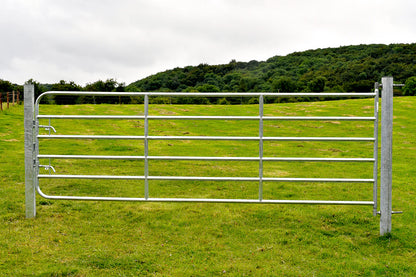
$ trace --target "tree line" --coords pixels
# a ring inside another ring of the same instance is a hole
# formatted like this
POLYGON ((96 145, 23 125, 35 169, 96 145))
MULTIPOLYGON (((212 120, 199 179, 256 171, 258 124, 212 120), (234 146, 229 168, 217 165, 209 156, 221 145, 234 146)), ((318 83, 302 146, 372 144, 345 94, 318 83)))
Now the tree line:
POLYGON ((197 66, 189 66, 165 71, 134 82, 126 87, 130 90, 147 91, 177 91, 214 92, 218 91, 231 92, 368 92, 373 90, 375 81, 380 81, 383 76, 394 76, 395 82, 404 83, 410 78, 416 75, 416 43, 411 44, 395 44, 385 45, 381 44, 348 46, 336 48, 319 49, 293 53, 286 56, 276 56, 262 62, 255 61, 245 62, 237 62, 233 60, 227 64, 217 65, 201 64, 197 66))
MULTIPOLYGON (((214 65, 202 64, 180 68, 176 68, 155 74, 127 85, 118 82, 114 79, 100 80, 92 83, 88 83, 83 87, 71 81, 61 81, 54 84, 41 84, 31 79, 27 81, 34 84, 36 96, 45 91, 53 90, 62 91, 96 91, 119 92, 127 91, 148 92, 156 91, 165 92, 333 92, 369 92, 373 90, 375 81, 379 81, 384 76, 393 76, 396 83, 406 83, 405 89, 395 89, 396 95, 416 95, 416 43, 411 44, 392 44, 388 45, 380 44, 348 46, 333 48, 320 49, 297 52, 284 56, 276 56, 264 61, 239 62, 232 60, 228 64, 214 65)), ((45 98, 43 102, 59 104, 106 103, 143 103, 143 98, 121 97, 98 98, 87 96, 56 96, 45 98)), ((243 98, 239 99, 209 98, 160 97, 150 99, 154 103, 186 103, 201 104, 214 103, 225 104, 254 103, 257 99, 243 98)), ((16 90, 21 91, 23 87, 0 79, 0 92, 16 90)), ((318 99, 293 98, 289 99, 275 98, 275 101, 305 101, 318 99)))
MULTIPOLYGON (((92 83, 88 83, 83 87, 72 81, 68 81, 62 80, 57 83, 51 84, 42 84, 32 79, 30 79, 25 83, 34 85, 35 97, 36 98, 41 94, 47 91, 91 91, 96 92, 100 91, 105 92, 124 92, 126 87, 124 83, 118 83, 115 79, 99 80, 92 83)), ((113 99, 100 98, 94 99, 88 96, 75 96, 59 95, 53 96, 54 95, 45 97, 42 101, 43 103, 56 104, 81 104, 94 102, 98 104, 103 103, 117 103, 121 100, 112 98, 113 99)), ((23 85, 12 84, 11 82, 0 79, 0 92, 5 92, 16 91, 23 92, 23 85)), ((123 98, 124 103, 128 103, 132 101, 129 99, 123 98)))

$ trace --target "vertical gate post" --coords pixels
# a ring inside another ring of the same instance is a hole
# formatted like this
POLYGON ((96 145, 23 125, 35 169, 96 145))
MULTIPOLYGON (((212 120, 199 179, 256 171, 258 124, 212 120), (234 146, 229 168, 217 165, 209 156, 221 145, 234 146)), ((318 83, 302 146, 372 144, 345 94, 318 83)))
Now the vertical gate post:
POLYGON ((24 84, 24 128, 25 150, 25 202, 26 218, 32 218, 36 216, 36 195, 34 179, 34 147, 33 134, 34 94, 34 84, 24 84))
POLYGON ((382 93, 381 126, 381 149, 380 172, 380 235, 384 235, 391 232, 392 202, 392 142, 393 120, 393 77, 382 77, 382 93))
POLYGON ((263 95, 260 95, 259 98, 259 201, 263 201, 263 126, 264 106, 264 99, 263 95))
POLYGON ((144 179, 145 184, 144 191, 146 201, 149 197, 149 184, 148 180, 149 172, 148 151, 149 153, 148 141, 148 137, 149 123, 148 119, 149 109, 149 98, 147 94, 144 97, 144 173, 145 181, 144 179))

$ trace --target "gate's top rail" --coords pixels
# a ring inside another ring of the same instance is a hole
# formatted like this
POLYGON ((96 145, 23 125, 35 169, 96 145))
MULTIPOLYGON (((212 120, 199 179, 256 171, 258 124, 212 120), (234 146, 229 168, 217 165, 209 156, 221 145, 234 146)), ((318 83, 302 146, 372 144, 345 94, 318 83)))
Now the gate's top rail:
POLYGON ((187 93, 181 92, 100 92, 82 91, 84 92, 76 91, 49 91, 40 95, 36 101, 36 104, 38 104, 43 96, 50 95, 80 95, 103 96, 146 96, 144 95, 153 96, 163 96, 186 97, 186 96, 193 97, 257 97, 261 96, 282 97, 375 97, 377 93, 373 92, 369 92, 345 93, 340 92, 322 93, 304 93, 274 92, 246 92, 242 93, 238 92, 227 93, 211 92, 197 92, 199 93, 191 92, 187 93))

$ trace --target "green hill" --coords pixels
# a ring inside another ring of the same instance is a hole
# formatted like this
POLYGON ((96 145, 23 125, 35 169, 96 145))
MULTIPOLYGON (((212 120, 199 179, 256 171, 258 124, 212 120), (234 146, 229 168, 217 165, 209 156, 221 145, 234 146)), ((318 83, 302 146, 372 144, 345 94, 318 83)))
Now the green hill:
POLYGON ((197 66, 189 66, 182 68, 176 68, 155 74, 130 84, 126 89, 130 91, 215 91, 261 92, 278 91, 293 91, 297 92, 306 91, 369 91, 374 87, 374 82, 388 75, 394 76, 395 81, 403 83, 410 77, 416 75, 416 43, 410 44, 394 44, 386 45, 380 44, 349 46, 334 48, 319 49, 293 53, 285 56, 274 56, 265 61, 238 62, 234 60, 227 64, 215 65, 201 64, 197 66))

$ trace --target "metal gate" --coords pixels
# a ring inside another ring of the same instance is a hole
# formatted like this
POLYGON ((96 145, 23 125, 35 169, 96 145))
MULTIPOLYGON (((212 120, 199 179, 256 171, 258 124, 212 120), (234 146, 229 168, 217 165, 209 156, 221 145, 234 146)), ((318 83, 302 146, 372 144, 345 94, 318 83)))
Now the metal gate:
MULTIPOLYGON (((379 86, 376 82, 374 91, 369 93, 173 93, 151 92, 66 92, 50 91, 39 96, 34 104, 33 86, 25 85, 25 134, 26 166, 26 217, 34 217, 36 213, 35 190, 41 196, 48 199, 112 201, 183 202, 251 203, 268 204, 308 204, 331 205, 369 205, 373 207, 373 214, 377 215, 378 165, 379 86), (374 115, 369 117, 333 116, 264 116, 264 97, 338 97, 359 98, 370 97, 374 99, 374 115), (258 116, 181 116, 149 115, 149 97, 156 96, 181 97, 258 97, 258 116), (144 115, 62 115, 40 114, 39 109, 40 100, 49 95, 128 96, 140 96, 144 98, 144 115), (258 182, 258 197, 254 199, 171 198, 157 198, 150 196, 148 182, 153 180, 227 181, 252 181, 258 182), (325 182, 338 183, 372 183, 372 201, 351 200, 347 201, 315 200, 297 200, 263 199, 263 183, 267 182, 290 182, 321 183, 325 182), (140 197, 111 197, 46 195, 39 186, 39 179, 93 179, 144 180, 144 195, 140 197), (273 161, 320 162, 324 163, 343 162, 372 163, 372 178, 365 179, 349 178, 280 178, 263 176, 263 161, 273 161), (367 142, 373 143, 373 150, 369 157, 363 158, 352 157, 344 158, 292 157, 268 157, 263 155, 263 144, 267 141, 328 141, 367 142), (328 137, 269 137, 263 135, 263 125, 265 121, 368 121, 373 122, 373 137, 350 137, 346 136, 328 137), (254 121, 258 122, 258 136, 149 136, 149 122, 153 120, 235 120, 254 121), (216 161, 253 161, 258 162, 258 176, 249 177, 176 176, 155 176, 149 175, 149 164, 150 160, 193 160, 216 161), (155 156, 149 155, 149 143, 153 140, 193 140, 216 141, 253 141, 258 143, 258 157, 186 156, 155 156), (93 155, 85 155, 81 153, 74 155, 59 155, 39 153, 39 142, 44 139, 109 140, 139 140, 144 142, 144 154, 139 156, 93 155), (101 175, 74 175, 40 174, 39 167, 53 169, 52 165, 40 165, 39 159, 88 159, 111 160, 144 160, 144 174, 139 176, 101 175), (141 136, 98 135, 54 135, 50 132, 55 130, 52 125, 39 125, 41 119, 77 119, 135 119, 144 121, 144 132, 141 136), (39 134, 39 128, 46 128, 50 133, 46 135, 39 134)), ((383 102, 388 106, 382 108, 384 112, 388 112, 393 107, 384 98, 390 94, 389 89, 383 89, 383 102)), ((383 78, 383 87, 390 86, 389 80, 392 88, 392 78, 387 78, 383 78)), ((386 119, 382 128, 391 128, 391 119, 386 119)), ((391 171, 391 157, 387 160, 382 157, 382 171, 384 159, 386 164, 390 163, 391 171)), ((390 182, 390 216, 391 214, 391 180, 390 182)), ((386 134, 391 137, 391 131, 387 130, 386 134)), ((387 233, 391 230, 387 227, 387 233)))

